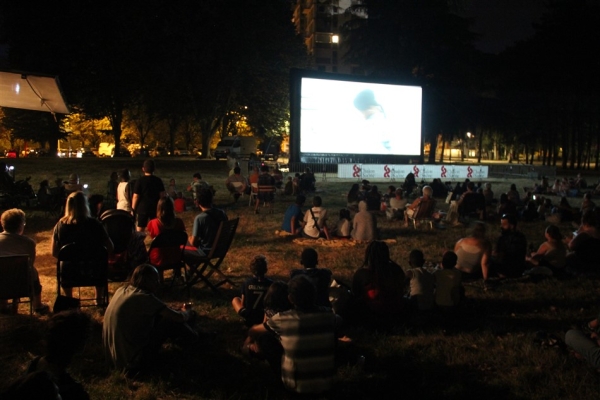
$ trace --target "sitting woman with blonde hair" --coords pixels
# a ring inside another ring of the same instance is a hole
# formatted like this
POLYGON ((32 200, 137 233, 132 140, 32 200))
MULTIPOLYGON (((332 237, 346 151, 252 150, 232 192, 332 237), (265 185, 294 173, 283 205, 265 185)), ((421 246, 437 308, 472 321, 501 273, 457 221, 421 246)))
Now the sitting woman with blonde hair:
MULTIPOLYGON (((58 259, 61 248, 67 244, 74 243, 91 247, 100 245, 105 247, 110 255, 113 250, 113 244, 102 224, 96 219, 91 217, 90 211, 87 197, 80 191, 72 193, 67 197, 64 216, 58 222, 54 228, 51 240, 52 255, 58 259)), ((72 297, 72 282, 79 272, 74 269, 74 265, 66 264, 62 266, 62 273, 61 278, 63 290, 66 296, 72 297)), ((104 286, 96 286, 96 298, 97 304, 101 304, 104 300, 104 286)))

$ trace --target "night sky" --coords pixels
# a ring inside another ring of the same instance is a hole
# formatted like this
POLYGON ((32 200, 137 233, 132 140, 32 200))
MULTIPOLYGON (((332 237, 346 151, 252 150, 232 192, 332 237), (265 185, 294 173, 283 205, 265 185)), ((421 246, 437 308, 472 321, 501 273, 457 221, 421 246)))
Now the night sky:
POLYGON ((484 35, 475 43, 478 49, 487 53, 498 53, 517 41, 529 38, 535 33, 531 23, 538 22, 545 8, 543 4, 545 0, 469 0, 466 5, 465 15, 469 17, 475 17, 475 22, 471 29, 476 33, 484 35))

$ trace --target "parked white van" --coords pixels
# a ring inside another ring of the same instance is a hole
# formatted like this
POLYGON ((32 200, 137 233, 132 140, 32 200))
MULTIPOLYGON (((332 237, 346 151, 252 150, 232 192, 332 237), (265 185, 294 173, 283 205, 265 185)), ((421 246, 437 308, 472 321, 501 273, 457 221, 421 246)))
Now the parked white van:
POLYGON ((236 158, 245 159, 256 158, 257 154, 257 142, 256 138, 248 136, 230 136, 222 139, 218 144, 214 152, 214 156, 218 160, 222 158, 227 158, 228 156, 236 158))

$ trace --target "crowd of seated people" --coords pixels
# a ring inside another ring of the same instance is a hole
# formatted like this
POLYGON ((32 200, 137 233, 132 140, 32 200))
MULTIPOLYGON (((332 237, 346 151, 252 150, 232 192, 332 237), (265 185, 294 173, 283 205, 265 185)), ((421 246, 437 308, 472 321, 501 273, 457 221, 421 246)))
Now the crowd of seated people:
MULTIPOLYGON (((349 238, 368 243, 363 264, 354 274, 351 286, 352 300, 345 316, 348 322, 368 324, 401 320, 407 314, 458 307, 463 295, 462 282, 479 279, 486 281, 493 277, 519 277, 527 270, 545 267, 553 273, 591 274, 590 265, 600 241, 595 206, 590 195, 585 195, 579 212, 568 205, 566 195, 556 207, 547 199, 533 198, 534 193, 547 193, 538 188, 522 197, 514 185, 500 196, 498 211, 502 232, 494 246, 486 236, 485 224, 477 222, 471 234, 459 240, 451 251, 445 252, 437 269, 426 263, 426 256, 419 250, 411 250, 405 269, 391 259, 388 245, 377 240, 377 214, 383 201, 386 209, 403 210, 402 218, 408 218, 422 202, 444 194, 439 180, 437 193, 431 186, 423 186, 423 195, 408 206, 402 189, 389 188, 383 197, 375 185, 363 184, 363 191, 354 183, 347 197, 348 208, 340 210, 339 222, 334 230, 328 229, 328 214, 319 196, 315 196, 309 209, 302 210, 306 197, 299 194, 283 224, 291 233, 313 238, 349 238), (519 222, 543 219, 557 213, 561 222, 581 218, 581 224, 575 236, 564 242, 559 228, 551 224, 544 232, 545 241, 534 251, 527 252, 527 238, 516 228, 519 222)), ((315 323, 332 336, 318 349, 328 356, 339 332, 341 319, 330 311, 329 288, 334 276, 330 270, 318 266, 317 252, 310 247, 301 254, 302 268, 291 270, 289 283, 275 282, 267 277, 267 264, 264 256, 255 256, 250 265, 252 275, 244 284, 241 295, 233 300, 233 307, 250 329, 245 346, 255 354, 265 353, 264 357, 271 361, 279 359, 276 368, 285 387, 303 393, 321 392, 331 387, 331 376, 324 372, 318 382, 303 382, 290 375, 298 349, 305 345, 304 339, 313 340, 308 332, 300 340, 295 332, 299 318, 314 318, 315 323)), ((155 276, 154 268, 142 265, 107 310, 104 336, 107 356, 113 367, 137 374, 147 360, 152 360, 158 347, 167 337, 161 335, 159 341, 142 340, 152 352, 128 361, 127 349, 118 348, 127 330, 136 337, 141 333, 121 320, 118 312, 139 295, 148 302, 148 309, 153 318, 159 316, 170 324, 174 323, 193 339, 193 314, 188 309, 172 310, 157 298, 155 276)), ((110 252, 110 240, 90 220, 95 220, 85 205, 86 196, 79 190, 68 196, 64 215, 54 229, 52 251, 69 241, 86 240, 104 244, 110 252)), ((217 225, 228 218, 225 213, 213 205, 213 191, 202 189, 195 191, 200 214, 196 217, 190 240, 191 251, 196 251, 201 257, 212 246, 217 225)), ((456 201, 459 215, 477 214, 478 219, 485 220, 486 206, 494 205, 494 195, 489 184, 479 188, 467 180, 456 192, 461 194, 456 201)), ((158 200, 155 218, 148 221, 146 231, 151 238, 168 229, 186 230, 183 221, 175 216, 172 197, 167 195, 158 200)), ((312 185, 299 184, 305 192, 314 191, 314 180, 312 185)), ((68 274, 63 279, 65 293, 69 295, 68 274)), ((314 359, 305 364, 318 371, 314 359)), ((121 189, 120 183, 116 190, 119 205, 121 189)), ((149 330, 160 329, 154 325, 149 330)))

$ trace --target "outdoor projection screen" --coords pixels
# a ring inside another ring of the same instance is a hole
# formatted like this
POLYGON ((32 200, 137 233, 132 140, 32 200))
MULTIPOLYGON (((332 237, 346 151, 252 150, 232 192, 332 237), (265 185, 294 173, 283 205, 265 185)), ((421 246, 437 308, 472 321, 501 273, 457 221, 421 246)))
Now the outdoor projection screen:
POLYGON ((376 159, 387 162, 420 157, 422 152, 421 126, 422 104, 422 87, 352 80, 345 76, 321 73, 317 76, 307 71, 301 71, 292 80, 292 106, 291 147, 292 157, 295 161, 316 162, 320 158, 338 161, 376 159))

